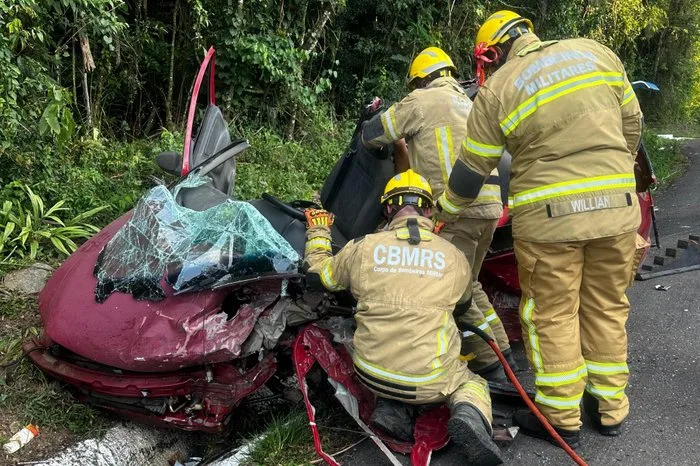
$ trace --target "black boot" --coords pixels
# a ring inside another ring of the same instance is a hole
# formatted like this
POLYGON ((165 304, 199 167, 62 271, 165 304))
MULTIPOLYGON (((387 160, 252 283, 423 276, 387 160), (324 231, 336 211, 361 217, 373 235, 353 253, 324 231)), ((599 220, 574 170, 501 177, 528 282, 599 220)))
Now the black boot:
POLYGON ((510 349, 506 351, 508 352, 503 353, 506 360, 508 364, 514 373, 519 372, 523 370, 517 362, 514 357, 511 350, 510 349))
POLYGON ((370 419, 370 425, 377 430, 398 440, 409 442, 413 442, 413 424, 409 408, 405 403, 395 400, 378 397, 375 408, 370 419))
POLYGON ((486 381, 491 382, 505 383, 509 383, 505 373, 503 367, 499 361, 490 365, 485 368, 478 371, 473 371, 478 375, 485 379, 486 381))
MULTIPOLYGON (((528 410, 519 410, 515 412, 513 420, 515 425, 519 426, 523 434, 533 437, 547 440, 555 446, 561 446, 550 435, 534 414, 528 410)), ((571 430, 562 429, 554 427, 555 430, 572 449, 576 449, 580 447, 580 432, 571 430)))
POLYGON ((601 422, 601 416, 599 410, 599 402, 594 396, 585 391, 584 390, 583 399, 583 407, 584 411, 595 427, 599 432, 601 434, 605 436, 620 436, 622 429, 622 422, 614 425, 603 425, 601 422))
POLYGON ((466 403, 459 403, 453 407, 450 419, 448 423, 448 432, 451 438, 454 442, 462 447, 466 455, 468 464, 488 466, 501 464, 503 462, 499 449, 491 438, 490 427, 476 408, 466 403))

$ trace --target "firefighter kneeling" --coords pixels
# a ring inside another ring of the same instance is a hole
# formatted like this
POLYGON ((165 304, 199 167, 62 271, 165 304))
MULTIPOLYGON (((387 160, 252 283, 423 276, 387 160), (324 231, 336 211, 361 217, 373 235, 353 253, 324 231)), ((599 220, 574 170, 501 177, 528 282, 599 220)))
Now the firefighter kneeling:
POLYGON ((433 234, 433 224, 429 218, 433 201, 430 186, 424 178, 409 170, 390 179, 381 200, 389 223, 388 230, 354 239, 333 257, 330 230, 333 216, 324 210, 306 210, 308 226, 305 256, 310 272, 318 275, 325 288, 334 291, 349 289, 358 301, 353 359, 358 378, 377 395, 377 406, 371 421, 374 426, 404 440, 412 438, 412 424, 407 405, 419 405, 446 401, 452 410, 448 430, 452 440, 463 446, 469 463, 484 465, 501 463, 500 451, 491 438, 491 402, 486 381, 468 370, 466 363, 460 360, 460 333, 454 319, 468 310, 471 295, 469 266, 463 254, 449 242, 433 234))

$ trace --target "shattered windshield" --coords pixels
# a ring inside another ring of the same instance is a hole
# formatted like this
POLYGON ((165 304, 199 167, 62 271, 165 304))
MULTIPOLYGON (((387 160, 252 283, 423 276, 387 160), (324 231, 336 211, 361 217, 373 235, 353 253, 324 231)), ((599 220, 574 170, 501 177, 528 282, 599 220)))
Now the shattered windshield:
POLYGON ((96 301, 104 302, 114 290, 131 294, 137 299, 158 300, 166 297, 160 281, 165 280, 176 292, 206 289, 268 273, 296 273, 299 257, 292 247, 253 206, 246 202, 228 200, 201 211, 195 211, 177 204, 178 192, 184 188, 196 188, 209 182, 208 178, 192 175, 177 185, 172 193, 164 186, 155 187, 139 201, 130 220, 118 231, 101 252, 95 268, 97 283, 95 294, 96 301))

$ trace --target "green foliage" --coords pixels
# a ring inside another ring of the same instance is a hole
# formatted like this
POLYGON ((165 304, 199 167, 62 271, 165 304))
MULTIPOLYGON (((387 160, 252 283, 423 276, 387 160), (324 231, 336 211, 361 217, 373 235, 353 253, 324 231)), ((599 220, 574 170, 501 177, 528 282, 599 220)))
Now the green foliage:
POLYGON ((316 51, 325 43, 323 36, 331 22, 344 10, 344 0, 318 1, 295 0, 280 2, 268 0, 231 2, 220 0, 208 0, 202 3, 210 11, 222 12, 210 18, 212 24, 208 36, 217 44, 218 52, 219 77, 223 84, 223 96, 226 109, 235 109, 237 116, 245 118, 248 123, 274 125, 279 129, 293 132, 297 118, 302 118, 315 110, 320 100, 332 87, 332 81, 338 74, 336 67, 339 63, 328 56, 322 56, 316 51))
POLYGON ((85 405, 76 403, 68 391, 57 382, 48 380, 38 368, 29 362, 28 358, 23 358, 21 345, 28 338, 39 335, 37 306, 36 299, 24 297, 5 297, 0 294, 0 318, 3 322, 0 332, 0 365, 4 365, 0 372, 0 413, 24 425, 30 423, 39 424, 43 430, 42 435, 51 435, 53 429, 68 429, 73 433, 79 435, 98 430, 108 422, 93 409, 85 405))
POLYGON ((653 166, 657 179, 657 189, 665 187, 676 178, 681 175, 687 166, 688 162, 681 153, 682 141, 661 138, 646 130, 644 136, 644 144, 653 166))
POLYGON ((18 183, 11 183, 9 189, 15 188, 14 194, 19 194, 12 200, 5 200, 0 210, 0 257, 5 256, 3 261, 7 261, 15 254, 23 258, 35 259, 40 247, 51 245, 58 251, 67 256, 77 248, 76 240, 88 238, 98 231, 97 227, 84 221, 106 208, 105 206, 95 208, 77 215, 65 221, 59 217, 68 209, 64 207, 65 201, 61 200, 47 209, 42 197, 34 193, 29 186, 18 183))
POLYGON ((310 199, 319 188, 333 166, 344 150, 351 136, 352 127, 344 125, 323 124, 323 117, 317 116, 313 127, 296 141, 288 141, 274 131, 262 129, 247 135, 252 146, 238 159, 235 192, 236 199, 251 199, 259 197, 261 193, 267 192, 285 200, 302 199, 310 199))
POLYGON ((258 439, 251 439, 253 446, 247 457, 246 464, 257 465, 272 464, 282 466, 295 466, 301 464, 307 464, 313 457, 313 441, 306 413, 302 410, 296 410, 284 416, 274 417, 267 425, 262 438, 258 439))

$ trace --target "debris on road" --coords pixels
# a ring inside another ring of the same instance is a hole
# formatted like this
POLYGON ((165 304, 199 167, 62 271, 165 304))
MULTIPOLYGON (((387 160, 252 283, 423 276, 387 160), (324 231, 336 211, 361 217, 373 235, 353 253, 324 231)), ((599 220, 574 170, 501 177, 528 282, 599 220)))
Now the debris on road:
POLYGON ((31 441, 31 440, 39 435, 39 431, 37 427, 31 424, 26 426, 11 437, 8 442, 3 445, 4 451, 8 454, 14 453, 31 441))
MULTIPOLYGON (((646 280, 700 269, 700 235, 694 234, 690 234, 687 239, 678 239, 676 248, 666 248, 664 254, 656 254, 650 263, 642 264, 641 268, 636 274, 636 280, 646 280)), ((655 286, 655 289, 659 290, 661 289, 655 286)))
POLYGON ((671 287, 672 286, 668 286, 657 284, 659 285, 655 285, 654 289, 661 291, 668 291, 671 287))

